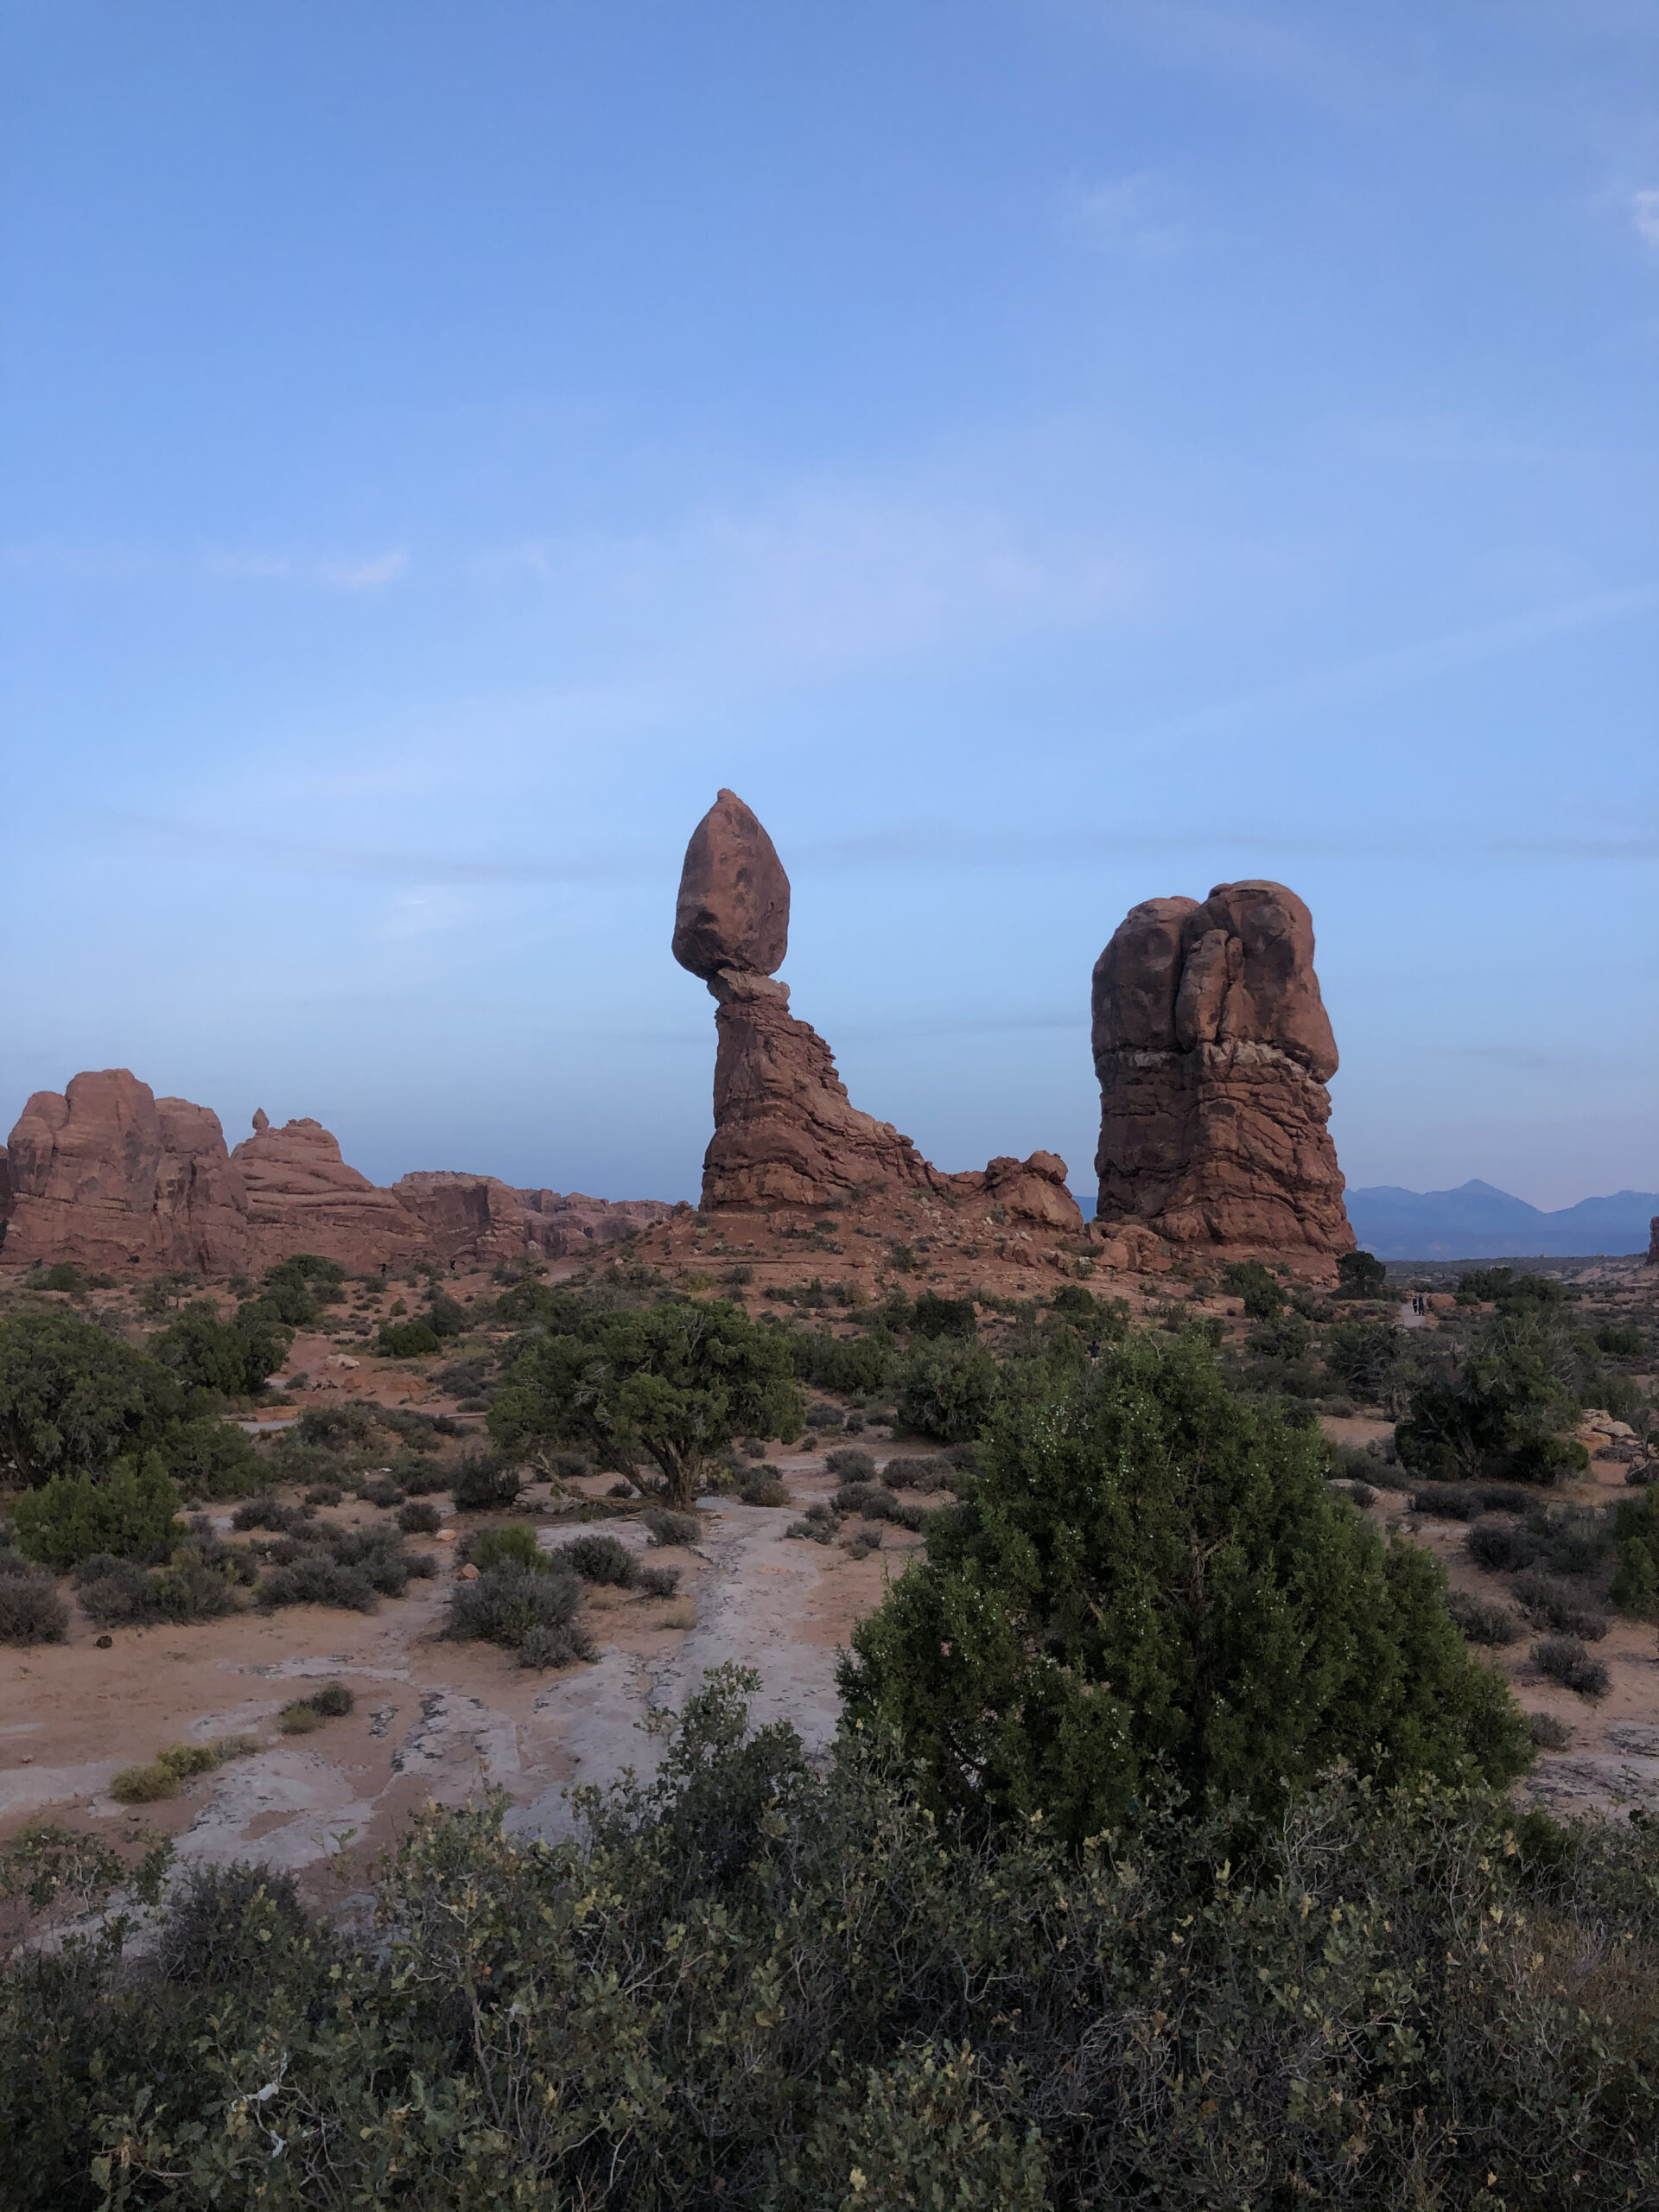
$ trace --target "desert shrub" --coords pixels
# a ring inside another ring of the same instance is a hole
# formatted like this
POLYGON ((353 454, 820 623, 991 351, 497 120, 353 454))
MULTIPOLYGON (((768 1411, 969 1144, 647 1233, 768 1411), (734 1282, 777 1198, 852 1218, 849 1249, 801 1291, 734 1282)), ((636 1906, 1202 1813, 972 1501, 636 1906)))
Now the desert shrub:
POLYGON ((737 1484, 737 1496, 741 1503, 753 1507, 775 1508, 787 1505, 790 1502, 789 1494, 782 1480, 769 1470, 759 1468, 741 1478, 737 1484))
POLYGON ((289 1701, 277 1714, 277 1726, 283 1734, 310 1733, 330 1719, 346 1716, 354 1709, 354 1694, 344 1684, 330 1683, 314 1694, 289 1701))
POLYGON ((764 1461, 767 1455, 767 1445, 766 1440, 755 1437, 748 1437, 741 1440, 739 1447, 744 1455, 753 1460, 764 1461))
POLYGON ((658 1546, 694 1546, 700 1541, 703 1525, 697 1514, 675 1512, 658 1508, 646 1511, 643 1517, 652 1543, 658 1546))
POLYGON ((524 1470, 499 1452, 484 1451, 463 1454, 451 1467, 449 1486, 454 1506, 461 1511, 485 1511, 512 1507, 525 1484, 524 1470))
POLYGON ((1521 1623, 1510 1607, 1498 1601, 1453 1590, 1448 1594, 1447 1605, 1452 1618, 1469 1642, 1488 1647, 1507 1646, 1518 1641, 1522 1632, 1521 1623))
POLYGON ((26 1556, 62 1571, 95 1552, 141 1559, 166 1558, 184 1532, 176 1517, 179 1497, 158 1452, 150 1450, 137 1465, 130 1460, 118 1462, 106 1478, 54 1476, 44 1487, 22 1493, 14 1506, 19 1546, 26 1556))
POLYGON ((50 1574, 29 1567, 9 1552, 0 1551, 0 1643, 22 1646, 66 1641, 70 1613, 50 1574))
POLYGON ((1596 1508, 1552 1508, 1541 1516, 1535 1516, 1532 1525, 1540 1538, 1541 1560, 1556 1574, 1587 1575, 1597 1572, 1614 1540, 1612 1526, 1596 1508))
POLYGON ((1634 1615, 1649 1614, 1659 1604, 1659 1487, 1649 1484, 1630 1497, 1619 1500, 1614 1509, 1610 1533, 1617 1560, 1611 1590, 1611 1602, 1622 1611, 1634 1615))
POLYGON ((155 1446, 184 1414, 184 1394, 176 1378, 157 1361, 133 1350, 93 1323, 62 1309, 11 1315, 0 1320, 0 1475, 23 1485, 37 1484, 69 1470, 106 1467, 118 1459, 155 1446))
POLYGON ((220 1320, 212 1300, 194 1300, 173 1322, 149 1339, 147 1353, 172 1371, 185 1386, 234 1397, 257 1395, 283 1363, 292 1343, 292 1331, 273 1317, 245 1306, 228 1322, 220 1320))
POLYGON ((176 1795, 181 1786, 181 1777, 160 1760, 119 1769, 111 1778, 109 1793, 118 1802, 130 1804, 159 1802, 176 1795))
POLYGON ((845 1415, 842 1409, 829 1402, 819 1402, 808 1407, 804 1415, 804 1425, 808 1429, 818 1432, 838 1430, 844 1426, 845 1415))
POLYGON ((476 2154, 484 2187, 607 2212, 715 2203, 756 2212, 869 2202, 876 2212, 1045 2212, 1047 2206, 1404 2208, 1648 2203, 1656 2193, 1659 1836, 1622 1821, 1562 1825, 1480 1791, 1364 1789, 1347 1776, 1324 1783, 1243 1840, 1232 1808, 1194 1821, 1148 1821, 1133 1854, 1103 1845, 1079 1857, 1045 1824, 1021 1822, 976 1843, 928 1822, 880 1742, 851 1733, 817 1770, 788 1726, 749 1729, 718 1684, 688 1701, 659 1776, 594 1796, 575 1835, 550 1842, 507 1834, 501 1798, 418 1814, 375 1878, 379 1942, 344 1945, 263 1869, 182 1877, 152 1938, 162 1971, 140 1982, 118 1941, 18 1955, 0 1984, 0 2118, 30 2154, 12 2176, 17 2212, 75 2212, 99 2201, 92 2162, 107 2155, 130 2199, 190 2212, 263 2196, 279 2212, 385 2203, 394 2139, 397 2198, 448 2206, 476 2154), (490 2113, 485 2149, 457 2148, 456 2113, 490 2113), (270 2093, 249 2111, 250 2059, 271 2052, 270 2093), (174 1912, 202 1932, 172 1951, 174 1912))
POLYGON ((593 1641, 576 1619, 581 1587, 579 1578, 567 1570, 535 1573, 512 1562, 482 1571, 475 1581, 457 1583, 449 1600, 449 1617, 442 1634, 454 1640, 486 1640, 518 1653, 522 1666, 550 1669, 594 1657, 593 1641))
POLYGON ((1230 1263, 1223 1269, 1222 1281, 1225 1291, 1240 1299, 1248 1317, 1258 1320, 1267 1320, 1281 1312, 1287 1301, 1287 1293, 1279 1280, 1258 1260, 1230 1263))
POLYGON ((814 1519, 810 1508, 807 1515, 790 1523, 785 1532, 786 1538, 811 1541, 828 1545, 839 1530, 840 1522, 833 1515, 814 1519))
POLYGON ((1431 1484, 1418 1488, 1411 1496, 1412 1510, 1431 1516, 1471 1522, 1478 1518, 1484 1510, 1478 1491, 1470 1486, 1454 1484, 1431 1484))
POLYGON ((405 1492, 398 1484, 388 1478, 372 1478, 360 1484, 359 1494, 365 1503, 381 1510, 388 1510, 402 1506, 405 1500, 405 1492))
POLYGON ((1606 1636, 1610 1624, 1606 1616, 1587 1601, 1581 1592, 1556 1581, 1535 1567, 1519 1573, 1511 1586, 1511 1595, 1535 1625, 1545 1627, 1563 1634, 1598 1642, 1606 1636))
POLYGON ((1566 1748, 1573 1740, 1573 1732, 1569 1724, 1549 1713, 1538 1711, 1530 1713, 1528 1717, 1530 1734, 1534 1745, 1541 1750, 1559 1750, 1566 1748))
POLYGON ((480 1529, 463 1540, 460 1554, 462 1564, 474 1564, 482 1572, 494 1567, 512 1564, 531 1572, 548 1572, 551 1556, 539 1546, 535 1529, 528 1522, 514 1522, 480 1529))
POLYGON ((660 1599, 672 1597, 677 1589, 681 1572, 677 1567, 648 1565, 642 1565, 638 1569, 635 1580, 637 1586, 642 1596, 660 1599))
POLYGON ((360 1529, 334 1528, 307 1529, 302 1536, 283 1538, 271 1548, 272 1567, 261 1578, 255 1592, 258 1604, 266 1609, 301 1603, 316 1603, 362 1611, 374 1611, 378 1597, 402 1597, 411 1578, 429 1578, 435 1573, 435 1563, 427 1555, 409 1553, 395 1533, 383 1527, 360 1529))
POLYGON ((161 1750, 154 1761, 119 1770, 111 1779, 110 1793, 119 1803, 160 1802, 177 1794, 184 1782, 213 1770, 228 1758, 245 1755, 258 1747, 255 1738, 239 1736, 219 1738, 210 1744, 176 1744, 161 1750))
POLYGON ((340 1301, 346 1271, 337 1263, 315 1255, 300 1254, 283 1260, 268 1269, 253 1306, 292 1327, 304 1326, 316 1320, 323 1306, 340 1301))
POLYGON ((826 1454, 825 1465, 827 1471, 842 1481, 874 1481, 877 1477, 876 1461, 869 1452, 859 1446, 839 1446, 826 1454))
POLYGON ((465 1306, 446 1292, 435 1287, 429 1294, 423 1319, 426 1325, 441 1342, 463 1334, 471 1324, 465 1306))
POLYGON ((1587 1452, 1563 1433, 1576 1418, 1572 1391, 1562 1376, 1562 1346, 1546 1325, 1530 1313, 1501 1314, 1485 1326, 1452 1378, 1432 1377, 1414 1390, 1406 1415, 1395 1426, 1395 1445, 1402 1463, 1417 1475, 1440 1478, 1479 1474, 1546 1486, 1588 1468, 1587 1452))
POLYGON ((871 1513, 872 1517, 884 1517, 892 1501, 891 1494, 878 1482, 855 1482, 840 1484, 833 1495, 833 1509, 840 1515, 871 1513))
POLYGON ((303 1500, 305 1505, 316 1508, 336 1508, 341 1504, 345 1494, 339 1484, 327 1483, 313 1486, 306 1491, 303 1500))
POLYGON ((393 1458, 388 1476, 409 1497, 422 1498, 439 1494, 450 1488, 451 1472, 434 1459, 410 1452, 401 1452, 393 1458))
POLYGON ((416 1319, 398 1321, 385 1320, 380 1323, 374 1348, 380 1356, 391 1358, 416 1359, 434 1355, 441 1350, 441 1337, 427 1321, 416 1319))
POLYGON ((978 1329, 973 1299, 952 1300, 924 1289, 915 1297, 910 1325, 914 1334, 931 1338, 973 1338, 978 1329))
POLYGON ((368 1613, 378 1609, 378 1597, 368 1577, 356 1567, 344 1564, 323 1551, 308 1552, 267 1572, 257 1586, 257 1599, 262 1607, 274 1609, 298 1604, 314 1604, 368 1613))
POLYGON ((264 1530, 279 1534, 288 1533, 305 1526, 308 1517, 303 1509, 284 1505, 271 1494, 266 1493, 246 1501, 233 1510, 231 1519, 232 1528, 240 1532, 264 1530))
POLYGON ((1553 1636, 1541 1640, 1533 1648, 1532 1660, 1547 1677, 1584 1696, 1594 1699, 1605 1695, 1611 1686, 1611 1674, 1605 1662, 1594 1657, 1579 1638, 1570 1636, 1553 1636))
POLYGON ((892 1724, 924 1776, 928 1802, 985 1817, 1043 1810, 1076 1840, 1127 1820, 1157 1773, 1202 1800, 1211 1792, 1270 1804, 1339 1758, 1380 1776, 1514 1777, 1529 1755, 1523 1721, 1502 1678, 1472 1658, 1446 1610, 1441 1570, 1420 1547, 1384 1543, 1374 1525, 1328 1496, 1321 1440, 1287 1426, 1271 1405, 1233 1397, 1205 1346, 1142 1337, 1103 1356, 1094 1376, 1061 1396, 1001 1407, 981 1446, 971 1507, 933 1516, 927 1550, 856 1630, 841 1677, 849 1718, 892 1724), (1197 1558, 1205 1561, 1201 1592, 1191 1580, 1197 1558))
POLYGON ((1478 1565, 1491 1572, 1513 1572, 1533 1564, 1540 1555, 1541 1545, 1535 1535, 1525 1527, 1516 1527, 1502 1521, 1480 1521, 1470 1529, 1465 1539, 1465 1548, 1478 1565))
POLYGON ((1643 1357, 1648 1349, 1645 1338, 1640 1328, 1630 1323, 1608 1323, 1601 1325, 1594 1332, 1594 1342, 1599 1351, 1609 1356, 1636 1358, 1643 1357))
POLYGON ((374 1425, 397 1436, 404 1451, 427 1455, 438 1452, 441 1438, 461 1433, 458 1426, 448 1416, 430 1414, 412 1407, 387 1408, 377 1405, 373 1410, 374 1425))
POLYGON ((1369 1251, 1357 1249, 1339 1255, 1338 1265, 1338 1285, 1336 1295, 1340 1298, 1382 1299, 1388 1294, 1387 1266, 1369 1251))
POLYGON ((887 1459, 880 1478, 889 1489, 912 1489, 929 1494, 957 1487, 957 1471, 950 1459, 942 1454, 897 1456, 887 1459))
POLYGON ((554 1565, 574 1573, 585 1581, 620 1587, 631 1586, 638 1569, 632 1553, 614 1536, 596 1533, 582 1535, 560 1545, 550 1556, 554 1565))
POLYGON ((475 1399, 483 1395, 493 1376, 495 1363, 493 1358, 480 1356, 451 1362, 435 1371, 432 1380, 437 1388, 459 1400, 475 1399))
POLYGON ((880 1528, 867 1522, 860 1527, 844 1546, 850 1558, 860 1560, 882 1547, 882 1533, 880 1528))
POLYGON ((236 1863, 226 1866, 194 1862, 182 1868, 169 1890, 156 1944, 156 1966, 164 1981, 197 1990, 263 1990, 282 1976, 282 1965, 292 1952, 325 1958, 332 1948, 322 1931, 309 1923, 293 1877, 267 1867, 236 1863))
POLYGON ((1376 1503, 1377 1492, 1370 1484, 1363 1481, 1348 1483, 1345 1486, 1345 1494, 1352 1504, 1361 1510, 1365 1510, 1376 1503))
POLYGON ((352 1447, 366 1448, 372 1442, 379 1408, 372 1415, 366 1406, 346 1398, 328 1404, 307 1408, 301 1414, 291 1433, 298 1443, 336 1452, 352 1447))
POLYGON ((90 1619, 102 1628, 166 1621, 178 1624, 220 1618, 238 1610, 240 1603, 235 1581, 223 1566, 205 1562, 194 1546, 182 1546, 166 1566, 154 1569, 107 1554, 96 1554, 81 1562, 73 1573, 79 1604, 90 1619))
POLYGON ((789 1344, 728 1301, 667 1296, 651 1306, 583 1309, 572 1301, 561 1307, 550 1333, 519 1352, 487 1418, 491 1434, 510 1450, 543 1442, 583 1446, 603 1465, 635 1470, 635 1484, 675 1511, 691 1506, 712 1463, 739 1435, 766 1434, 790 1441, 800 1433, 800 1396, 789 1344), (654 1476, 639 1464, 652 1461, 654 1476))
MULTIPOLYGON (((847 1395, 867 1397, 886 1387, 893 1368, 893 1346, 890 1325, 880 1325, 857 1335, 836 1337, 826 1325, 809 1332, 795 1332, 788 1340, 795 1373, 816 1389, 836 1391, 847 1395)), ((899 1301, 903 1313, 896 1326, 907 1325, 910 1306, 900 1293, 899 1301)))
POLYGON ((437 1533, 442 1524, 442 1520, 438 1509, 428 1502, 406 1502, 397 1514, 397 1527, 404 1535, 432 1535, 437 1533))
POLYGON ((908 1356, 903 1367, 897 1411, 907 1430, 948 1444, 973 1438, 989 1417, 998 1396, 999 1373, 995 1362, 981 1345, 940 1340, 924 1344, 908 1356))

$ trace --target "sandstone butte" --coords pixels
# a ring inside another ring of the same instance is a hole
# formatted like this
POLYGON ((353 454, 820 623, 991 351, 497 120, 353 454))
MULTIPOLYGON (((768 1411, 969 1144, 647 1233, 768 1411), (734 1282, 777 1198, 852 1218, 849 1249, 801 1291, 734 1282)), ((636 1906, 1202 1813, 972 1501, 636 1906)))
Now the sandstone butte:
POLYGON ((1354 1247, 1335 1150, 1328 1132, 1328 1081, 1338 1067, 1338 1052, 1313 967, 1314 938, 1309 909, 1288 889, 1270 881, 1218 885, 1204 903, 1183 897, 1149 899, 1133 909, 1103 951, 1093 975, 1092 1044, 1102 1096, 1096 1221, 1104 1230, 1128 1222, 1147 1226, 1175 1247, 1335 1256, 1354 1247))
POLYGON ((337 1140, 315 1119, 296 1119, 277 1128, 257 1112, 252 1135, 230 1152, 216 1114, 184 1100, 161 1097, 125 1069, 78 1074, 61 1093, 41 1092, 29 1098, 0 1159, 0 1254, 9 1264, 71 1261, 97 1270, 196 1268, 207 1274, 254 1273, 298 1252, 318 1254, 359 1273, 418 1258, 491 1264, 499 1259, 565 1258, 610 1246, 671 1211, 661 1201, 606 1202, 575 1193, 515 1189, 495 1178, 457 1173, 416 1173, 383 1189, 344 1162, 337 1140))

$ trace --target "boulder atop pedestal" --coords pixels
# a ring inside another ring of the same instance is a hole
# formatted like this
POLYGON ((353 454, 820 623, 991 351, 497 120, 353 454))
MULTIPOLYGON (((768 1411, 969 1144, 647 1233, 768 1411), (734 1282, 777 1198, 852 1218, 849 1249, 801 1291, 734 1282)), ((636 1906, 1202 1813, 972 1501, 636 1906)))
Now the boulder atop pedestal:
POLYGON ((782 963, 787 947, 791 886, 768 834, 750 810, 731 791, 721 788, 714 804, 695 830, 685 853, 671 947, 675 959, 709 982, 725 969, 770 976, 782 963))

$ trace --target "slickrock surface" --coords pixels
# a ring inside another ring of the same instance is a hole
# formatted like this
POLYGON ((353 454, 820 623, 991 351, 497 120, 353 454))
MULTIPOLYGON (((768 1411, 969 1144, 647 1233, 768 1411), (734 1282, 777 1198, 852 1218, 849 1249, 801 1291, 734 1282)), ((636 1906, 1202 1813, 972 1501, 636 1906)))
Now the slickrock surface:
POLYGON ((772 976, 786 949, 790 893, 787 877, 765 828, 734 794, 723 789, 689 842, 680 889, 672 949, 677 961, 703 979, 718 1002, 713 1136, 704 1159, 702 1211, 760 1217, 779 1210, 805 1213, 833 1206, 896 1221, 906 1200, 988 1201, 1003 1214, 1073 1236, 1084 1233, 1080 1212, 1065 1185, 1065 1163, 1043 1152, 1024 1163, 1000 1158, 982 1172, 952 1175, 933 1167, 906 1135, 852 1105, 827 1041, 789 1011, 789 988, 772 976))
POLYGON ((8 1141, 9 1192, 4 1254, 8 1262, 76 1261, 92 1268, 193 1267, 219 1273, 243 1266, 246 1249, 246 1194, 215 1114, 185 1100, 156 1096, 128 1070, 81 1072, 61 1093, 37 1092, 29 1101, 8 1141))
POLYGON ((1101 956, 1093 979, 1093 1051, 1102 1089, 1098 1224, 1142 1224, 1176 1245, 1335 1255, 1355 1244, 1343 1203, 1344 1181, 1328 1131, 1328 1083, 1338 1060, 1314 969, 1312 918, 1302 901, 1281 885, 1253 881, 1217 887, 1205 903, 1181 897, 1152 899, 1133 908, 1101 956))

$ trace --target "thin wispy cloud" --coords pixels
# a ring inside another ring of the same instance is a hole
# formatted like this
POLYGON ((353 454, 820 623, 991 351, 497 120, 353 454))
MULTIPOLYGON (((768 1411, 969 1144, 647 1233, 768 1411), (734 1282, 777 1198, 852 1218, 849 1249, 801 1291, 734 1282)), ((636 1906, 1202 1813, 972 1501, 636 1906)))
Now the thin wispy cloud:
POLYGON ((1648 245, 1659 250, 1659 189, 1645 188, 1633 193, 1630 203, 1630 220, 1637 235, 1648 245))
POLYGON ((1092 252, 1115 257, 1151 262, 1168 259, 1192 248, 1197 238, 1192 225, 1179 213, 1172 185, 1160 172, 1147 170, 1096 184, 1075 186, 1066 197, 1064 219, 1067 228, 1092 252))
POLYGON ((201 559, 206 575, 218 581, 257 582, 271 582, 351 594, 376 592, 401 579, 409 571, 410 559, 406 549, 395 548, 368 556, 303 556, 275 549, 210 546, 201 559))
POLYGON ((1065 214, 1067 227, 1091 251, 1109 257, 1148 262, 1164 261, 1188 251, 1198 243, 1198 232, 1187 211, 1182 195, 1168 175, 1155 170, 1145 170, 1093 184, 1075 186, 1067 198, 1065 214))

